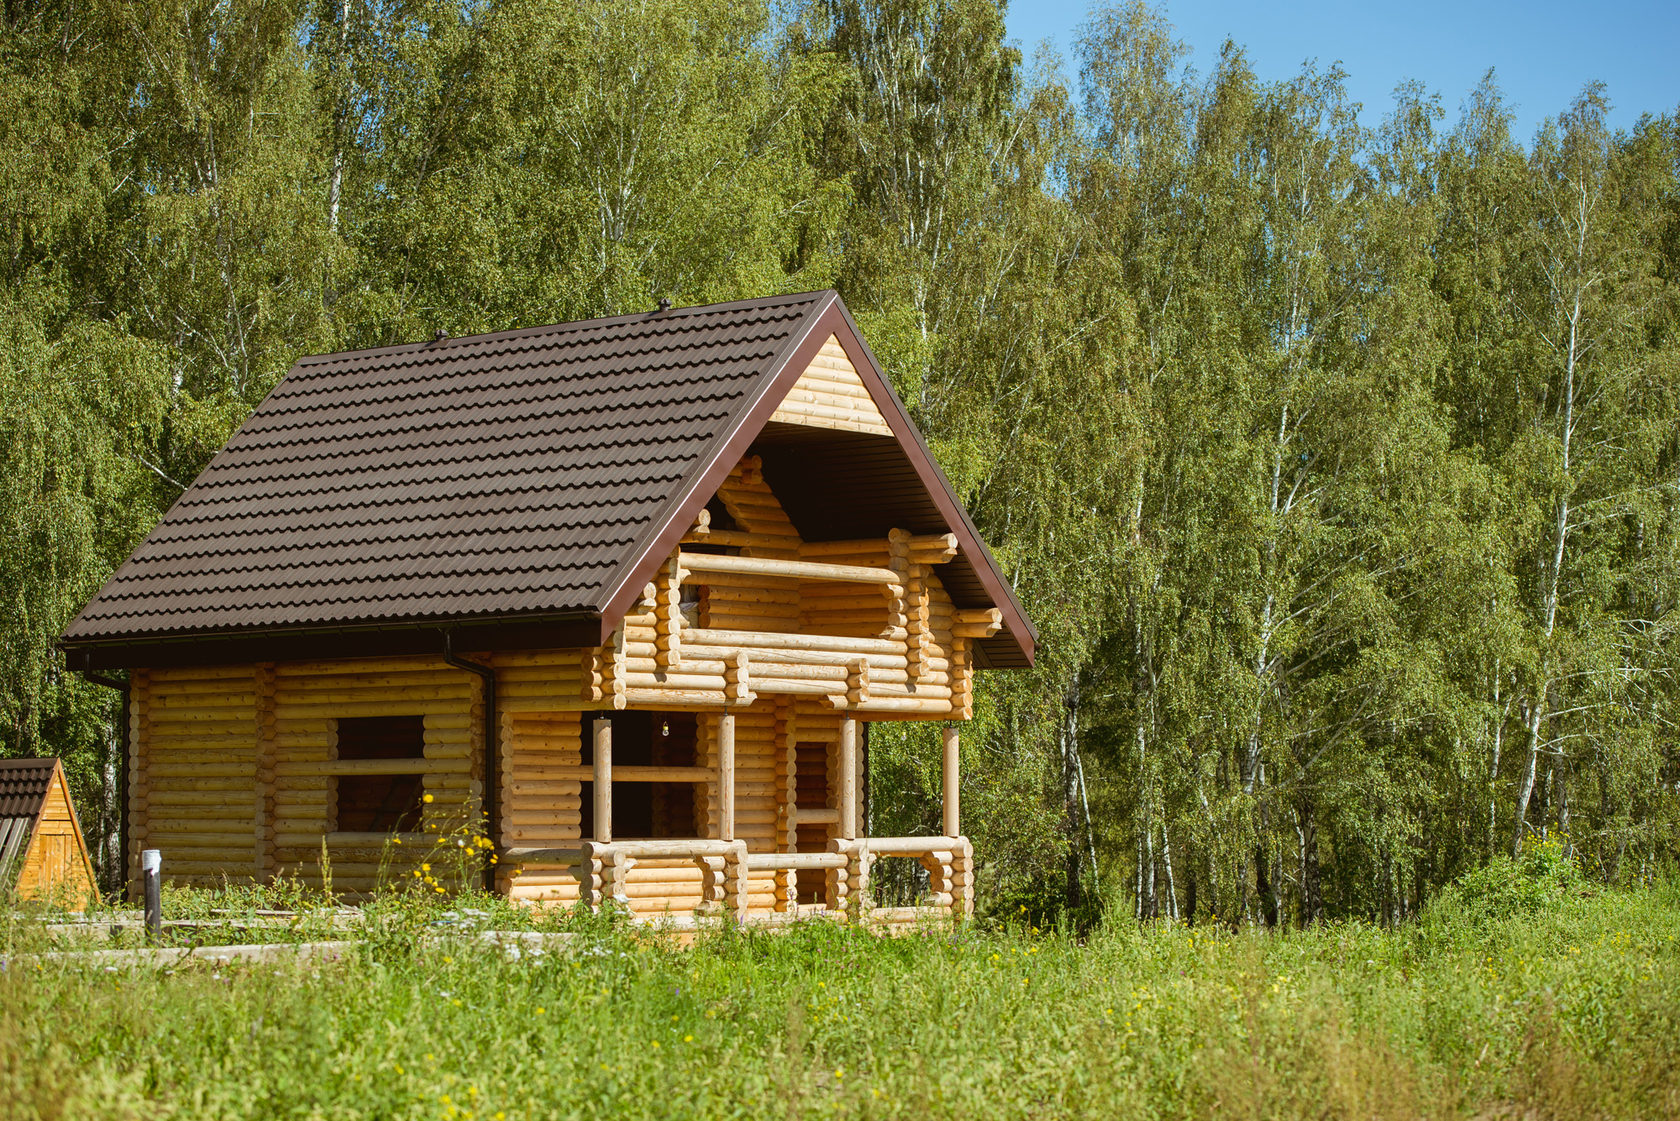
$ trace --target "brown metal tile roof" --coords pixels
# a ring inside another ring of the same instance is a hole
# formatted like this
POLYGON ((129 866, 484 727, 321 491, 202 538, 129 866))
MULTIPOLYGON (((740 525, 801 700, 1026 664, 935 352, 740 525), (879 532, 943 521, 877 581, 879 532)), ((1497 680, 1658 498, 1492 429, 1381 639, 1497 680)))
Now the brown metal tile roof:
POLYGON ((43 800, 48 792, 56 758, 36 758, 0 759, 0 819, 27 817, 32 821, 39 812, 43 800))
MULTIPOLYGON (((627 602, 759 431, 824 338, 838 330, 868 355, 836 294, 821 291, 300 359, 125 563, 65 631, 62 644, 71 652, 181 639, 572 619, 615 625, 627 602)), ((911 457, 979 569, 988 602, 1003 599, 1015 659, 1031 657, 1032 632, 936 467, 869 356, 867 377, 911 457)), ((138 652, 100 664, 147 664, 138 652)))

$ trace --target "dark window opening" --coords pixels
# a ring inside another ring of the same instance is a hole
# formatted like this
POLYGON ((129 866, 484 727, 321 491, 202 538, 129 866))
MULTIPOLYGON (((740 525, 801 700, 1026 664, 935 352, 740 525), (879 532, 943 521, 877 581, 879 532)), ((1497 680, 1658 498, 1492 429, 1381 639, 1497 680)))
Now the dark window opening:
MULTIPOLYGON (((582 763, 593 766, 594 723, 604 716, 612 726, 613 767, 640 766, 696 766, 698 724, 694 713, 619 710, 609 713, 584 713, 582 763)), ((704 796, 704 786, 693 783, 622 781, 613 782, 613 839, 695 838, 700 835, 696 801, 704 796)), ((592 781, 583 782, 580 803, 580 838, 595 837, 592 781)))
POLYGON ((706 586, 688 582, 681 587, 679 609, 685 627, 703 627, 709 625, 709 597, 706 586))
MULTIPOLYGON (((831 791, 829 770, 830 744, 818 742, 798 742, 795 749, 795 796, 796 820, 800 811, 829 809, 831 791)), ((832 835, 832 828, 827 822, 801 823, 797 825, 795 848, 797 852, 826 852, 832 835)), ((821 869, 805 869, 796 871, 797 900, 801 904, 814 904, 826 899, 826 872, 821 869)))
MULTIPOLYGON (((413 832, 420 829, 423 803, 423 776, 419 773, 386 775, 342 775, 335 777, 336 797, 335 831, 376 833, 413 832)), ((424 718, 420 716, 342 718, 337 723, 337 759, 342 760, 403 759, 424 759, 424 718)))
POLYGON ((710 528, 717 530, 726 530, 733 531, 741 528, 729 512, 726 505, 720 497, 714 495, 708 502, 705 508, 710 516, 710 528))

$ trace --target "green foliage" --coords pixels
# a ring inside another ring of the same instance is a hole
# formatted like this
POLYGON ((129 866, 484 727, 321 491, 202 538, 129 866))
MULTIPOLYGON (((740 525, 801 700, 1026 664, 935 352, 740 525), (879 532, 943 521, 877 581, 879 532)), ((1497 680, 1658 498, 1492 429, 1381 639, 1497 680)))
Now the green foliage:
POLYGON ((1481 866, 1465 873, 1433 900, 1425 913, 1426 927, 1438 925, 1443 915, 1455 921, 1487 922, 1518 917, 1561 905, 1570 892, 1580 890, 1583 880, 1565 838, 1555 837, 1544 839, 1529 838, 1517 859, 1501 854, 1481 866))

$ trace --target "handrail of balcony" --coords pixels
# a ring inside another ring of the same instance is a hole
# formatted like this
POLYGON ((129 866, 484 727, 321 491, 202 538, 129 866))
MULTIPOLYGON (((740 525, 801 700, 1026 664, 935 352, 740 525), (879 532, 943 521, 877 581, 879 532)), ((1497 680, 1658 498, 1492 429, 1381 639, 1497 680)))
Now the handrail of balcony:
POLYGON ((746 859, 746 868, 750 871, 771 871, 843 868, 847 862, 846 854, 837 852, 795 853, 775 852, 771 853, 750 853, 746 859))
POLYGON ((852 582, 886 585, 901 585, 905 577, 892 569, 821 562, 700 553, 681 551, 678 556, 678 567, 694 575, 710 573, 730 575, 753 575, 815 581, 852 582))

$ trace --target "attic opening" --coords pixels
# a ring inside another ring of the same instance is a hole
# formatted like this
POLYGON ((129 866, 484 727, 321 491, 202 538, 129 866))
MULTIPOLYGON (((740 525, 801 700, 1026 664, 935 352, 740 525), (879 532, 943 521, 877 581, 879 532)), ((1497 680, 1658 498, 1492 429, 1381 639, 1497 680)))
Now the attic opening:
MULTIPOLYGON (((423 808, 424 776, 418 770, 413 773, 373 774, 341 774, 334 777, 335 811, 332 831, 374 833, 415 832, 420 829, 423 808)), ((374 760, 424 760, 424 719, 423 715, 340 718, 337 722, 337 759, 341 761, 374 760)))
MULTIPOLYGON (((581 762, 593 766, 593 722, 604 717, 612 725, 612 760, 615 770, 621 767, 694 767, 697 759, 698 725, 695 713, 618 710, 608 713, 585 713, 581 762)), ((699 837, 696 801, 704 796, 704 785, 691 782, 648 781, 616 779, 612 784, 612 833, 615 840, 699 837)), ((580 837, 595 837, 593 797, 594 782, 585 780, 580 799, 580 837)))

